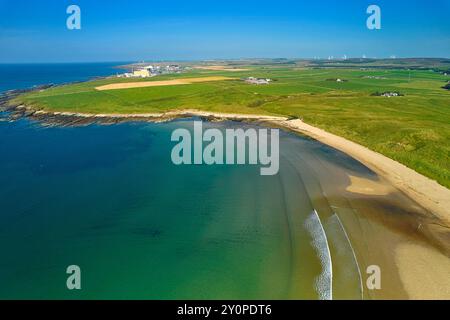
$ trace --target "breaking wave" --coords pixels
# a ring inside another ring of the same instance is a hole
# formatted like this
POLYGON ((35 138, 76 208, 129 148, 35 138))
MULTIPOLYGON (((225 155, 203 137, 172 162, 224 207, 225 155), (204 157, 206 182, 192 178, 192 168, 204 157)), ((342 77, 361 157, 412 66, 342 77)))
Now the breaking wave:
POLYGON ((328 243, 327 237, 319 216, 316 210, 313 210, 307 218, 305 222, 305 226, 312 238, 311 243, 316 252, 322 267, 322 271, 315 281, 315 288, 321 300, 332 300, 332 263, 330 249, 328 243))

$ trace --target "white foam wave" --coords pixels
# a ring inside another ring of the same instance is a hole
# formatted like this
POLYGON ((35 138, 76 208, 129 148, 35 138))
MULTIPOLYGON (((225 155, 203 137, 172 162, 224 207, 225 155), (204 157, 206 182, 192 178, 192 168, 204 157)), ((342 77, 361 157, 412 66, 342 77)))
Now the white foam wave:
POLYGON ((330 249, 328 243, 327 237, 319 216, 315 209, 307 218, 305 222, 305 226, 313 239, 311 243, 315 250, 322 266, 322 271, 315 281, 316 290, 321 300, 332 300, 332 263, 330 249))

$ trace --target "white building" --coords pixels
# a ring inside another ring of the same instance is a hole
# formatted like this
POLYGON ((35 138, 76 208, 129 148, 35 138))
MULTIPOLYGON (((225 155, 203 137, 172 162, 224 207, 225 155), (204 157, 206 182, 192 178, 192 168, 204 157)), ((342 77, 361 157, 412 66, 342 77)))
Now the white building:
POLYGON ((151 71, 150 73, 149 69, 144 68, 142 69, 134 70, 133 72, 133 76, 135 77, 139 77, 143 78, 152 76, 151 75, 151 71))
POLYGON ((263 85, 268 84, 273 80, 269 79, 257 78, 253 77, 249 77, 245 79, 245 82, 250 84, 263 85))
POLYGON ((390 98, 388 97, 396 97, 400 95, 396 92, 386 92, 382 94, 382 96, 390 98))

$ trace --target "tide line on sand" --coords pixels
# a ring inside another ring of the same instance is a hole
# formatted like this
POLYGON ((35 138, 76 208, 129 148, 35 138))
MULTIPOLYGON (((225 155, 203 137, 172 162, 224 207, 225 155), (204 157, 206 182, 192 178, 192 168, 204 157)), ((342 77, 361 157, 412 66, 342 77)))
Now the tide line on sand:
POLYGON ((351 250, 352 254, 356 267, 358 271, 359 283, 360 287, 361 299, 362 301, 364 298, 364 289, 361 271, 360 268, 356 255, 356 254, 351 242, 346 230, 342 222, 337 213, 334 213, 332 217, 330 218, 332 219, 334 218, 337 222, 341 229, 351 250))

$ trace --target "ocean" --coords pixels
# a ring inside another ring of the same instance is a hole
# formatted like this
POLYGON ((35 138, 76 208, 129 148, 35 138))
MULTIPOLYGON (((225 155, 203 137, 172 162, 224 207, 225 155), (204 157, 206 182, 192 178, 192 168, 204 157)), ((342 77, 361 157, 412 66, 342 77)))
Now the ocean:
POLYGON ((89 80, 90 78, 114 75, 118 73, 123 73, 124 71, 116 67, 127 63, 126 62, 120 63, 66 63, 44 64, 0 64, 0 93, 4 91, 15 89, 25 89, 36 85, 53 84, 57 84, 89 80))
MULTIPOLYGON (((280 172, 274 176, 261 176, 257 165, 174 165, 171 160, 171 133, 178 128, 192 129, 194 119, 177 120, 167 123, 141 123, 133 122, 111 125, 92 124, 80 127, 47 126, 29 119, 10 120, 4 112, 0 114, 0 284, 0 299, 333 299, 357 299, 377 297, 396 298, 405 297, 391 253, 384 251, 382 243, 392 245, 400 240, 398 234, 406 233, 413 222, 406 218, 394 226, 385 224, 393 216, 419 211, 414 203, 399 192, 381 196, 348 191, 354 176, 380 186, 385 183, 373 172, 357 161, 336 150, 304 136, 282 131, 280 137, 280 172), (386 293, 369 293, 364 287, 366 267, 374 262, 383 267, 386 293), (66 269, 73 264, 81 268, 81 290, 68 290, 66 269)), ((97 65, 7 66, 0 69, 18 78, 1 76, 3 90, 28 87, 37 84, 77 81, 114 72, 113 65, 97 65)), ((259 125, 227 121, 204 123, 205 128, 260 128, 259 125)))

